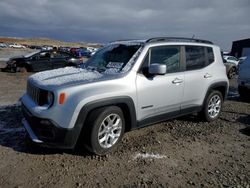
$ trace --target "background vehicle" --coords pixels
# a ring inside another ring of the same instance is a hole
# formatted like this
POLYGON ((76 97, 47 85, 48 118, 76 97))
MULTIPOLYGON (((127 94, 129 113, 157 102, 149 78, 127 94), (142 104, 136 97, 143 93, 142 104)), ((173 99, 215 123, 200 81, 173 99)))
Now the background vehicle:
POLYGON ((25 56, 16 57, 10 58, 8 62, 7 60, 7 65, 3 70, 2 68, 3 71, 20 72, 35 72, 54 69, 69 66, 77 66, 82 62, 77 57, 69 53, 60 51, 39 51, 31 53, 25 56))
POLYGON ((34 45, 30 45, 29 48, 31 49, 42 50, 42 47, 40 46, 34 45))
POLYGON ((249 56, 240 64, 239 69, 238 86, 238 92, 239 90, 240 97, 242 100, 246 100, 250 101, 250 56, 249 56))
POLYGON ((80 48, 76 49, 76 53, 75 51, 77 57, 84 57, 88 58, 91 57, 91 53, 88 49, 84 48, 80 48))
POLYGON ((176 117, 197 112, 207 121, 214 121, 219 117, 228 89, 228 80, 219 47, 206 40, 180 38, 155 38, 143 41, 139 40, 131 41, 118 41, 110 44, 100 49, 80 68, 69 67, 35 74, 29 77, 27 85, 27 91, 22 98, 22 106, 25 118, 23 124, 33 141, 49 147, 74 148, 78 142, 80 147, 84 147, 95 154, 104 155, 116 147, 125 132, 176 117))
POLYGON ((228 62, 225 60, 223 61, 225 66, 226 66, 226 72, 229 79, 230 79, 234 78, 237 73, 238 68, 237 67, 235 63, 228 62))
POLYGON ((240 57, 239 60, 239 64, 240 64, 248 57, 244 56, 242 57, 240 57))
POLYGON ((1 42, 0 44, 0 48, 6 48, 8 46, 6 44, 1 42))
POLYGON ((44 51, 47 50, 53 50, 53 48, 54 47, 45 45, 41 47, 43 51, 44 49, 44 51))
POLYGON ((240 61, 240 60, 233 56, 229 56, 225 55, 223 57, 226 61, 230 63, 234 63, 236 66, 237 68, 238 66, 238 65, 240 61))
POLYGON ((9 47, 14 48, 25 48, 25 46, 19 44, 13 43, 15 44, 9 44, 9 47))
POLYGON ((79 48, 72 48, 70 49, 70 53, 71 53, 80 58, 80 57, 84 57, 88 58, 91 57, 91 53, 87 48, 83 47, 79 48))

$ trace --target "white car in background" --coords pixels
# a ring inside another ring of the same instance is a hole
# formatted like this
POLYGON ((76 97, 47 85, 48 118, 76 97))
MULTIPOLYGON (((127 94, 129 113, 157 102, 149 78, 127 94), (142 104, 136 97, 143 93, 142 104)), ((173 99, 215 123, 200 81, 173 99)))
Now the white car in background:
POLYGON ((0 43, 0 48, 6 48, 8 46, 4 43, 0 43))
POLYGON ((240 64, 248 57, 246 56, 242 56, 244 57, 240 57, 239 60, 240 61, 239 64, 240 64))
POLYGON ((12 48, 27 48, 24 46, 19 44, 13 43, 15 44, 10 44, 9 47, 12 48))
POLYGON ((238 66, 240 61, 240 60, 233 56, 224 55, 223 57, 227 62, 236 64, 236 66, 238 66))
POLYGON ((241 99, 246 100, 250 100, 250 56, 249 56, 244 60, 243 60, 239 66, 239 70, 238 85, 238 89, 240 96, 241 99))

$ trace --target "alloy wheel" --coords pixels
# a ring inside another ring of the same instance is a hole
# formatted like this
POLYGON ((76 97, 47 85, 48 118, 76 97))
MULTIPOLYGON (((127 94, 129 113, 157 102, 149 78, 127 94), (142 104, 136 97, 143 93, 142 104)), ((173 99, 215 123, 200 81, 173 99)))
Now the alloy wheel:
POLYGON ((111 114, 104 118, 104 120, 102 122, 98 132, 98 141, 101 147, 106 149, 111 147, 117 142, 121 135, 122 129, 122 121, 121 117, 117 114, 111 114))

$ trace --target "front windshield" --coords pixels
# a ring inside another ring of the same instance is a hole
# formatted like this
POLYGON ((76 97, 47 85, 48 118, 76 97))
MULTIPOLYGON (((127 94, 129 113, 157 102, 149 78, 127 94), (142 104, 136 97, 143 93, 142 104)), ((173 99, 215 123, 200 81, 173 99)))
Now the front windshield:
POLYGON ((105 72, 103 71, 115 70, 115 72, 118 72, 122 70, 127 64, 132 57, 138 50, 141 46, 141 44, 139 43, 134 43, 132 44, 111 44, 107 46, 106 46, 101 49, 85 63, 84 67, 96 70, 100 72, 105 72))
POLYGON ((28 58, 39 52, 40 51, 35 51, 33 52, 32 52, 24 56, 26 58, 28 58))

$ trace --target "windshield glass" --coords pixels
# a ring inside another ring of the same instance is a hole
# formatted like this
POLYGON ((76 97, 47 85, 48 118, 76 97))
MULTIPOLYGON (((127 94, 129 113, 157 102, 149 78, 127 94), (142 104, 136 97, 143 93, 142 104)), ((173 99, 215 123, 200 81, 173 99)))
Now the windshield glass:
POLYGON ((26 58, 28 58, 39 52, 40 51, 35 51, 33 52, 32 52, 24 56, 26 58))
POLYGON ((129 44, 111 44, 102 48, 84 64, 84 67, 96 70, 100 72, 104 72, 105 71, 110 73, 112 72, 116 72, 116 73, 120 71, 126 66, 129 61, 138 50, 141 46, 141 44, 139 43, 135 43, 129 44))

